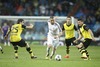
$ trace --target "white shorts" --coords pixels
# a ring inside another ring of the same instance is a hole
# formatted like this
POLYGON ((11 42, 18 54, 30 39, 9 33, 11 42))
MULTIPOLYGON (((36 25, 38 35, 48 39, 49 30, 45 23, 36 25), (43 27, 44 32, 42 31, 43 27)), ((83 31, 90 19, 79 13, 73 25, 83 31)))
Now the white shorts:
POLYGON ((57 47, 59 44, 59 38, 56 38, 56 39, 52 36, 48 35, 47 40, 47 45, 49 45, 53 47, 57 47))

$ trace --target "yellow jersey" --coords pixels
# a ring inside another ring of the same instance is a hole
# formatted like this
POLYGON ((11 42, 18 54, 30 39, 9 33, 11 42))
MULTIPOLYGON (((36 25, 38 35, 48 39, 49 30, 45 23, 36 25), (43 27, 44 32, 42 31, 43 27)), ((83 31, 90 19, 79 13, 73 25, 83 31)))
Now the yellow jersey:
POLYGON ((92 39, 92 37, 90 33, 86 27, 86 25, 84 24, 80 27, 80 31, 84 39, 92 39))
POLYGON ((75 30, 77 30, 76 26, 73 24, 72 23, 69 27, 65 22, 63 25, 63 29, 61 29, 65 31, 65 39, 69 39, 75 37, 75 30))
POLYGON ((10 42, 19 42, 22 38, 21 39, 21 34, 23 30, 25 27, 24 25, 20 24, 15 24, 11 27, 10 36, 10 42))

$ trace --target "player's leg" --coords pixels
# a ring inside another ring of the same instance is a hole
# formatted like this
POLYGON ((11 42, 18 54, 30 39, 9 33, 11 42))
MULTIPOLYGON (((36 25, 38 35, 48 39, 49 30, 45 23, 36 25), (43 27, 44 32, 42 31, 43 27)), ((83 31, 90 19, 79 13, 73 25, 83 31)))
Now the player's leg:
POLYGON ((85 42, 82 44, 84 44, 84 48, 87 56, 88 58, 86 59, 90 60, 90 57, 88 51, 86 50, 90 44, 92 40, 90 39, 85 39, 85 42))
POLYGON ((31 57, 31 59, 38 58, 34 55, 36 54, 33 54, 33 52, 31 48, 27 42, 26 44, 26 49, 29 53, 31 57))
POLYGON ((89 58, 87 56, 88 52, 87 51, 84 47, 84 44, 82 43, 78 44, 80 45, 76 45, 78 49, 82 56, 81 57, 81 58, 85 59, 89 58))
POLYGON ((79 50, 82 55, 82 58, 85 59, 90 59, 89 55, 87 49, 86 51, 87 48, 90 44, 92 40, 90 39, 85 39, 83 43, 81 43, 78 45, 77 46, 79 50))
POLYGON ((0 50, 3 55, 3 49, 0 45, 0 50))
POLYGON ((15 58, 18 59, 18 46, 14 46, 14 48, 15 58))
POLYGON ((31 57, 31 59, 36 58, 37 58, 33 53, 33 52, 28 43, 27 43, 22 39, 18 42, 18 46, 22 47, 26 47, 26 49, 30 55, 31 57))
POLYGON ((70 52, 69 47, 67 44, 66 49, 66 56, 65 54, 64 58, 69 58, 69 50, 70 52))
POLYGON ((65 54, 64 58, 69 58, 70 47, 71 43, 70 39, 65 39, 66 49, 66 56, 65 54))
POLYGON ((18 59, 18 45, 17 47, 18 42, 11 42, 12 46, 13 44, 14 50, 15 58, 18 59))
POLYGON ((56 47, 52 47, 52 51, 50 57, 50 59, 52 59, 56 51, 56 47))
POLYGON ((28 43, 23 43, 26 44, 26 49, 30 55, 31 57, 31 59, 37 58, 37 55, 36 57, 34 53, 33 55, 33 52, 31 48, 28 43))
POLYGON ((53 40, 52 51, 50 57, 51 60, 54 55, 59 44, 59 38, 53 40))
POLYGON ((50 43, 49 45, 48 43, 46 53, 46 58, 44 59, 50 59, 48 58, 50 54, 50 48, 52 47, 50 43))
POLYGON ((51 36, 48 36, 47 39, 47 46, 46 55, 45 59, 49 59, 50 51, 50 47, 51 49, 53 40, 51 36))

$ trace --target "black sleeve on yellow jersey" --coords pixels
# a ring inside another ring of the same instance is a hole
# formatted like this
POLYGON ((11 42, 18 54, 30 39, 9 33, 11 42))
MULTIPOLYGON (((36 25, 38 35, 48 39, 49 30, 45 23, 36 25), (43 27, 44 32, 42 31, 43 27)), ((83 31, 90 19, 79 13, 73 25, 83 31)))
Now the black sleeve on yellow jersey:
POLYGON ((62 30, 63 32, 65 30, 63 25, 62 30))
POLYGON ((88 31, 90 29, 85 25, 83 26, 84 30, 88 31))
POLYGON ((78 29, 80 29, 81 26, 78 25, 78 29))
POLYGON ((74 29, 77 30, 78 30, 76 26, 74 24, 74 29))
POLYGON ((22 28, 26 29, 26 26, 24 25, 22 25, 22 28))

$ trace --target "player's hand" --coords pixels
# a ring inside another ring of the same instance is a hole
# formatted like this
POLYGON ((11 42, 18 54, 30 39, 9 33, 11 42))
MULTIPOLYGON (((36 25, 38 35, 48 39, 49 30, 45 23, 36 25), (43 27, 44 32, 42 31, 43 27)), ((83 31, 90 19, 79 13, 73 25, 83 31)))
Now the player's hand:
POLYGON ((92 38, 92 41, 96 41, 95 38, 92 38))
POLYGON ((54 36, 54 39, 57 39, 58 37, 59 36, 54 36))
POLYGON ((34 25, 32 24, 29 25, 33 28, 34 25))
POLYGON ((7 40, 8 36, 5 36, 4 39, 7 40))
POLYGON ((84 45, 81 43, 78 45, 75 46, 78 48, 80 48, 84 45))
POLYGON ((31 29, 33 28, 33 24, 28 24, 30 25, 26 26, 26 28, 31 29))
POLYGON ((78 43, 78 40, 75 40, 72 42, 77 43, 78 43))

